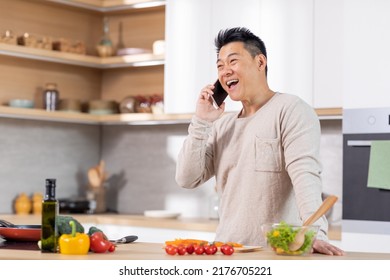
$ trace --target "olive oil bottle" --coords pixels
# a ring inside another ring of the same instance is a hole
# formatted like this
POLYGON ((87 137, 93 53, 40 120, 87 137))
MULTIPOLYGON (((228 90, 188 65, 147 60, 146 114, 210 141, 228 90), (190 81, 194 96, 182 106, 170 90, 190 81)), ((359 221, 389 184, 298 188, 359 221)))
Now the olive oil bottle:
POLYGON ((56 198, 55 192, 56 186, 56 179, 46 179, 46 186, 45 195, 42 204, 42 220, 41 243, 41 252, 53 253, 57 252, 57 233, 56 218, 58 214, 58 202, 56 198))

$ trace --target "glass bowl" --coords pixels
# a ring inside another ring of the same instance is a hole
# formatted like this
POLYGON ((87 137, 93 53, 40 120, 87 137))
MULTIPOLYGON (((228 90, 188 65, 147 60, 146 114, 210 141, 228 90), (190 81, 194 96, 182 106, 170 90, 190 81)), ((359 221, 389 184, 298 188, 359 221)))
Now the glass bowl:
POLYGON ((294 225, 283 222, 279 223, 270 223, 262 225, 262 230, 265 238, 266 238, 268 246, 278 255, 303 255, 311 252, 312 246, 315 239, 317 235, 319 228, 317 225, 305 226, 294 225), (289 245, 295 240, 295 236, 301 231, 304 231, 300 234, 304 234, 304 240, 302 246, 295 250, 290 250, 289 245))

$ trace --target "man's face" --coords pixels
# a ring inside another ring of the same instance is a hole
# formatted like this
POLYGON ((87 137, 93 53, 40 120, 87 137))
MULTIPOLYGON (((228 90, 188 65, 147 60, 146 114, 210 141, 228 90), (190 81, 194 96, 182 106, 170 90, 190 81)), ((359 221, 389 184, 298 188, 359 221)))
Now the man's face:
POLYGON ((232 100, 239 101, 246 99, 255 89, 255 82, 259 77, 258 64, 256 58, 253 58, 248 51, 244 48, 244 44, 241 42, 232 42, 222 47, 220 50, 217 61, 218 77, 223 87, 228 93, 232 100))

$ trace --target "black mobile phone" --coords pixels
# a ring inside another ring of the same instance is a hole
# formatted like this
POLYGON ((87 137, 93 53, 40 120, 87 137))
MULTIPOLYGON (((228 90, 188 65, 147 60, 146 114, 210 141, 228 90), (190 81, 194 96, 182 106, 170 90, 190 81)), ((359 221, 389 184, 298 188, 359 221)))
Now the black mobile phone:
POLYGON ((214 94, 210 97, 212 97, 214 107, 217 108, 221 105, 228 95, 228 94, 223 88, 218 79, 214 84, 214 86, 215 86, 213 90, 214 94))

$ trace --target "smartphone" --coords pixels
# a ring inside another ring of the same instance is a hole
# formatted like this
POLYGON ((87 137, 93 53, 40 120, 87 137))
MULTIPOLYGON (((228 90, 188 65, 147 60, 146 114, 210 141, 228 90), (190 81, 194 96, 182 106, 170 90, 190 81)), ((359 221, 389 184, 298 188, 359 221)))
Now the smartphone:
POLYGON ((213 104, 216 109, 218 109, 220 105, 221 105, 228 95, 228 94, 223 88, 218 79, 214 84, 214 88, 213 90, 214 94, 211 96, 213 101, 213 104))

